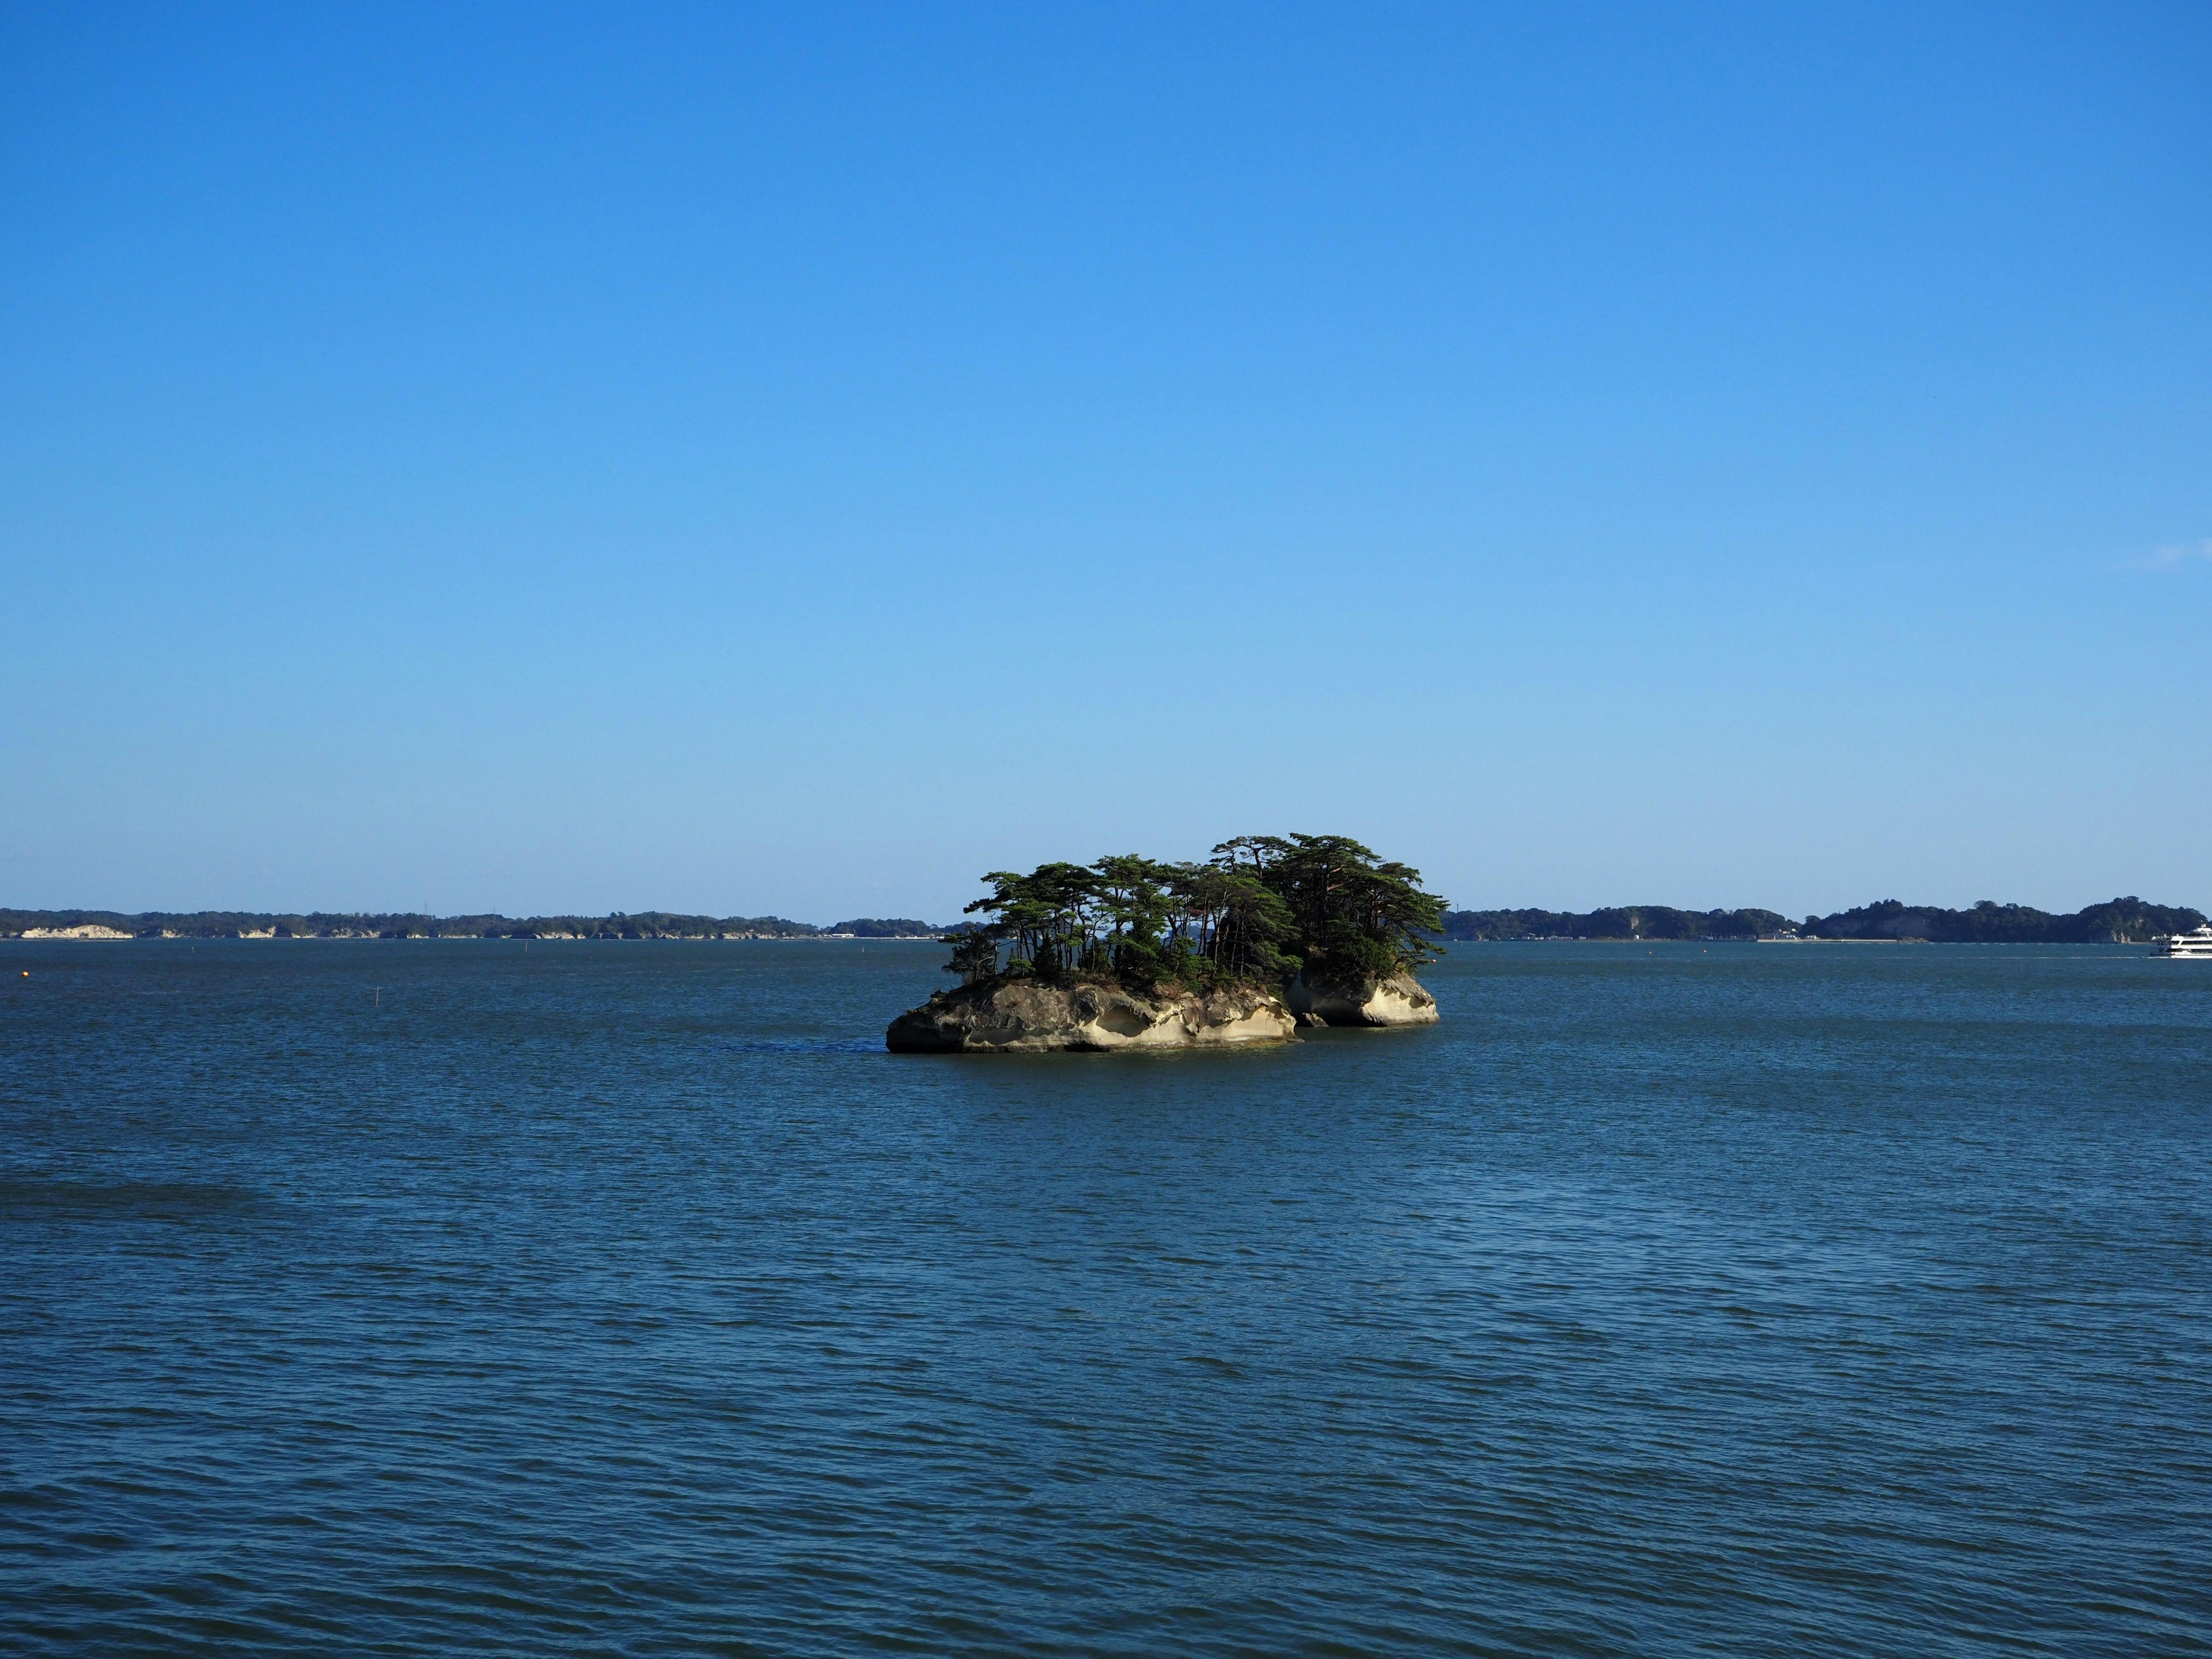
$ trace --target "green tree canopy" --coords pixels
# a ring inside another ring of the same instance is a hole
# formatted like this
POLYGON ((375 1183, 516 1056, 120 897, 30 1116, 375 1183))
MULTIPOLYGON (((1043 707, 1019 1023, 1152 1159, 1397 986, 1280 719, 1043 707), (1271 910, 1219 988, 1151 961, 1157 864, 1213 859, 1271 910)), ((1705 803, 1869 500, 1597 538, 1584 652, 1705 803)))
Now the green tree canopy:
POLYGON ((1215 862, 1234 872, 1248 872, 1280 898, 1291 921, 1289 950, 1299 958, 1308 974, 1351 979, 1382 976, 1416 967, 1434 957, 1433 939, 1441 930, 1444 901, 1422 889, 1420 872, 1399 862, 1380 860, 1371 849, 1347 836, 1295 834, 1287 837, 1247 836, 1224 842, 1214 849, 1215 862))
POLYGON ((1233 979, 1277 981, 1306 965, 1340 977, 1389 975, 1430 959, 1429 939, 1440 925, 1443 901, 1422 890, 1419 872, 1383 860, 1349 837, 1294 836, 1286 838, 1248 836, 1221 843, 1207 863, 1164 863, 1133 854, 1109 855, 1088 866, 1051 862, 1027 873, 1000 870, 984 877, 992 891, 967 908, 983 918, 972 934, 959 936, 949 969, 970 981, 999 971, 998 951, 1006 948, 1006 972, 1051 977, 1076 973, 1110 974, 1133 986, 1172 981, 1200 986, 1233 979))

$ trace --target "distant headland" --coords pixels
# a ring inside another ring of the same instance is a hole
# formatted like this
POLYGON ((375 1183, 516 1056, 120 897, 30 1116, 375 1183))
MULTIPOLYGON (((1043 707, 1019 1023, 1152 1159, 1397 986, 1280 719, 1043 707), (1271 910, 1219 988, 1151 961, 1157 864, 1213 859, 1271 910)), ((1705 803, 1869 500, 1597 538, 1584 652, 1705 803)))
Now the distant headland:
POLYGON ((642 940, 678 939, 935 939, 951 930, 909 918, 858 918, 823 927, 772 916, 719 918, 660 912, 613 913, 603 917, 552 915, 514 919, 497 915, 441 916, 422 914, 193 912, 127 914, 100 910, 0 910, 0 938, 167 939, 470 939, 642 940))
POLYGON ((1884 901, 1826 916, 1808 915, 1798 923, 1777 912, 1756 908, 1696 912, 1655 905, 1601 908, 1586 914, 1535 910, 1448 910, 1443 919, 1443 938, 1458 942, 1551 939, 1630 940, 1881 939, 1981 944, 2143 943, 2201 927, 2206 917, 2194 908, 2159 906, 2129 896, 2063 915, 1986 900, 1963 910, 1884 901))

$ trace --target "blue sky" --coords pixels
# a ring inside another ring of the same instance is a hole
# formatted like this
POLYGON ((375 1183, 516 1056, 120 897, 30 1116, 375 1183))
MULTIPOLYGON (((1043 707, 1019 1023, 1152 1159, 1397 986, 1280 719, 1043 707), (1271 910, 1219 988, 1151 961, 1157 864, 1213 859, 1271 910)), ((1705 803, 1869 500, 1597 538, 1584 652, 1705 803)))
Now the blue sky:
POLYGON ((2212 10, 2104 6, 1577 8, 9 9, 0 42, 0 904, 951 915, 985 868, 1133 849, 1188 857, 1234 832, 1299 829, 1358 834, 1462 904, 1841 906, 1881 897, 2074 906, 2121 892, 2212 906, 2212 10))

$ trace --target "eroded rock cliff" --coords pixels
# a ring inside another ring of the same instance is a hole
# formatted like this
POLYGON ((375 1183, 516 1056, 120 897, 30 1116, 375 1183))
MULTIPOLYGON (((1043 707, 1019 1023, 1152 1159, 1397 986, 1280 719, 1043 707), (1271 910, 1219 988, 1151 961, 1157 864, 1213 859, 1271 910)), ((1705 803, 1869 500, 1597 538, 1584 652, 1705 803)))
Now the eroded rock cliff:
POLYGON ((1325 979, 1310 981, 1302 974, 1291 981, 1286 993, 1287 1005, 1301 1024, 1366 1027, 1417 1025, 1437 1022, 1439 1015, 1435 999, 1410 973, 1401 973, 1382 980, 1334 981, 1325 979))
POLYGON ((1206 994, 1143 995, 1108 982, 1050 983, 1025 976, 993 978, 933 995, 928 1003, 900 1015, 888 1029, 887 1047, 895 1053, 1024 1053, 1182 1048, 1279 1042, 1292 1038, 1297 1023, 1284 1000, 1271 990, 1246 984, 1206 994))

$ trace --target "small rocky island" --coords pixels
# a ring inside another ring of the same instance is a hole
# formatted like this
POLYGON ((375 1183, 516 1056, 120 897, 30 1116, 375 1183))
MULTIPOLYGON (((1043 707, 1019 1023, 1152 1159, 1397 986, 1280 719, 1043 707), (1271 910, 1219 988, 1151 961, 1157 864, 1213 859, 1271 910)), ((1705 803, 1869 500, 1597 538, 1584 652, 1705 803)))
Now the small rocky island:
POLYGON ((1217 846, 1208 863, 1164 863, 1131 854, 987 875, 992 893, 967 908, 984 919, 947 938, 962 984, 899 1016, 887 1030, 887 1048, 901 1053, 1026 1053, 1226 1047, 1291 1041, 1300 1026, 1401 1026, 1435 1023, 1437 1005, 1413 974, 1432 955, 1443 901, 1423 890, 1419 873, 1341 836, 1242 836, 1217 846))

